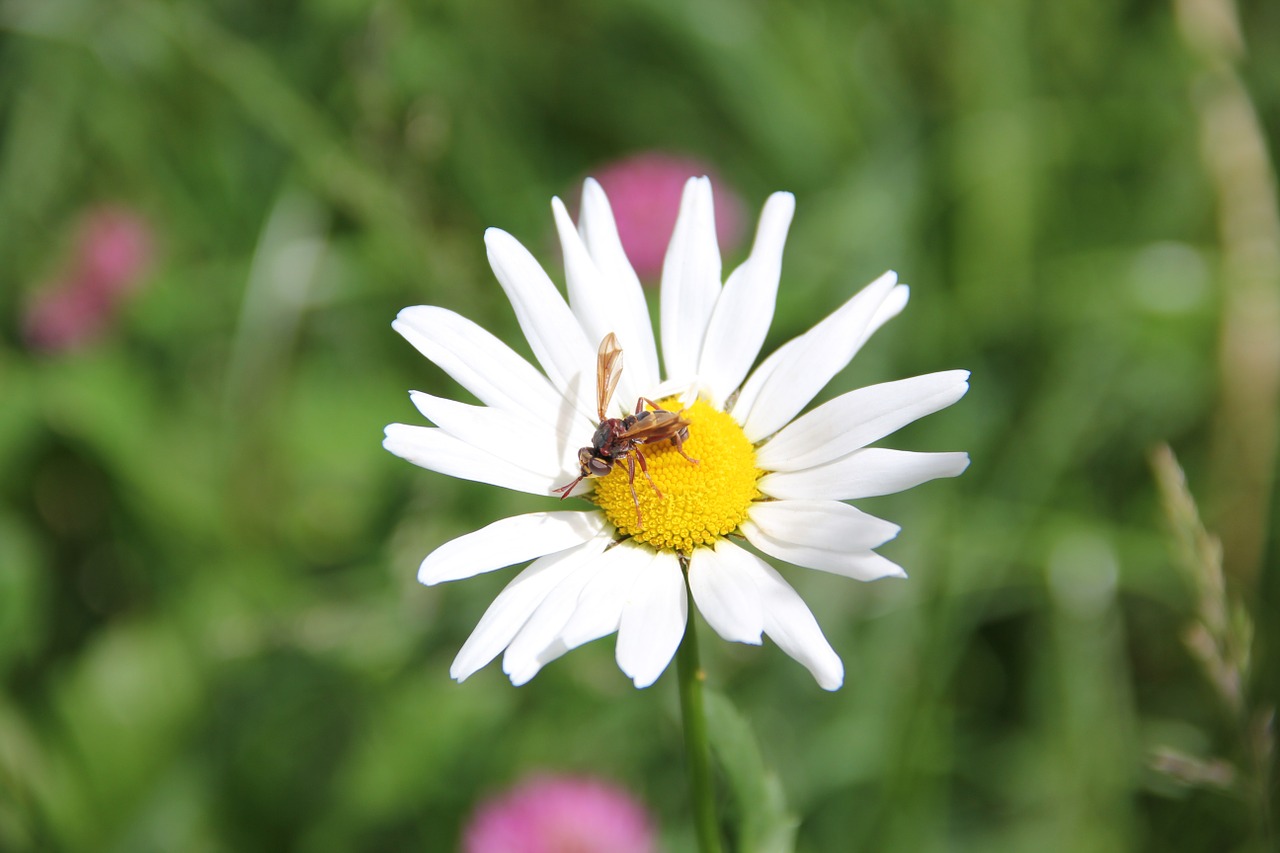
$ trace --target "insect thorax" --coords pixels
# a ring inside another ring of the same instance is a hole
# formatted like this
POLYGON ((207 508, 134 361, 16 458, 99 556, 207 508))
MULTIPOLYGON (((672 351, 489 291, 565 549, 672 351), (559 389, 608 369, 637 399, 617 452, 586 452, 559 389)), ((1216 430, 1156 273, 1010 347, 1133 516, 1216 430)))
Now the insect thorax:
POLYGON ((593 436, 592 445, 597 455, 607 458, 612 458, 618 451, 616 444, 620 435, 625 431, 626 427, 623 421, 615 418, 610 418, 601 423, 593 436))

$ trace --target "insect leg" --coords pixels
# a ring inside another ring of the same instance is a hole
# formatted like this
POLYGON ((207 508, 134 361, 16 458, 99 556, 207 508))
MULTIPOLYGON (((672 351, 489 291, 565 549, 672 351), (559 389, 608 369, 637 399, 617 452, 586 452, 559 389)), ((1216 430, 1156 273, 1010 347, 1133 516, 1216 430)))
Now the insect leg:
POLYGON ((688 437, 688 429, 686 426, 671 437, 670 442, 677 452, 692 464, 699 464, 699 460, 690 457, 683 449, 683 443, 688 437))
POLYGON ((585 477, 585 475, 581 475, 568 484, 554 489, 553 488, 553 493, 560 493, 560 499, 563 500, 569 496, 575 486, 579 484, 585 477))
MULTIPOLYGON (((635 457, 639 451, 633 451, 627 454, 628 464, 629 486, 637 514, 637 527, 643 530, 643 523, 642 514, 634 484, 635 468, 635 457)), ((642 469, 644 468, 644 463, 643 458, 641 455, 642 469)))
POLYGON ((640 466, 643 473, 659 499, 663 499, 663 494, 656 485, 648 471, 647 466, 647 462, 643 454, 637 446, 631 453, 639 458, 640 466))

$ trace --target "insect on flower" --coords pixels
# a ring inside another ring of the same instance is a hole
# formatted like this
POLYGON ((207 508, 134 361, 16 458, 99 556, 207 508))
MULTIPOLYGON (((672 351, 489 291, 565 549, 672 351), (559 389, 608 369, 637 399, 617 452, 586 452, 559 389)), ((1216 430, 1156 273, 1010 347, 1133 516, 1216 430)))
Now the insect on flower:
POLYGON ((644 527, 638 496, 634 485, 636 462, 660 500, 663 495, 650 475, 640 446, 668 441, 690 463, 699 464, 684 451, 682 446, 689 436, 689 423, 680 412, 672 412, 661 408, 653 401, 642 396, 638 399, 633 413, 622 418, 606 418, 606 411, 621 376, 623 351, 614 333, 610 332, 600 343, 597 360, 597 406, 599 425, 592 439, 592 445, 579 449, 580 475, 570 483, 552 490, 561 495, 562 500, 585 478, 606 476, 616 464, 626 460, 630 488, 637 515, 637 526, 644 527))

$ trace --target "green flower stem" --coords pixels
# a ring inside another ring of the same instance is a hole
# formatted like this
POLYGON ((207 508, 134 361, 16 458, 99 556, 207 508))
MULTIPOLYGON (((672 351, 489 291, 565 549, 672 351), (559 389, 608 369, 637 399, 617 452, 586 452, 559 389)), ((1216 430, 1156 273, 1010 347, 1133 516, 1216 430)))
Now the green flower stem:
POLYGON ((695 611, 691 596, 686 587, 688 601, 688 616, 684 635, 677 654, 680 699, 691 796, 700 853, 721 853, 721 845, 710 765, 710 754, 702 685, 705 675, 699 664, 695 625, 695 611))

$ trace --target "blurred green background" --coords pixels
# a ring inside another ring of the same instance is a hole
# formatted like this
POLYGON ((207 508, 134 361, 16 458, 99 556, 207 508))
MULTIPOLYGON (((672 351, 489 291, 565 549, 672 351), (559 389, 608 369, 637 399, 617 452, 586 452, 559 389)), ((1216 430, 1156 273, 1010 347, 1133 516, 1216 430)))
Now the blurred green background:
MULTIPOLYGON (((615 667, 611 639, 575 652, 516 690, 493 664, 459 687, 447 677, 451 659, 511 570, 429 590, 415 583, 416 563, 438 543, 505 515, 548 507, 545 501, 420 471, 380 449, 384 424, 418 421, 405 391, 456 388, 388 327, 401 306, 432 302, 461 312, 528 352, 485 260, 481 231, 492 224, 514 233, 560 278, 548 203, 603 163, 649 148, 695 155, 712 164, 754 215, 771 190, 798 196, 769 351, 890 267, 913 286, 913 302, 824 393, 956 366, 974 371, 968 398, 883 443, 913 450, 969 450, 967 474, 859 505, 905 527, 884 550, 912 579, 867 584, 786 568, 848 667, 845 688, 828 695, 779 650, 703 642, 708 676, 748 717, 798 816, 800 851, 1063 851, 1264 849, 1248 796, 1182 784, 1149 768, 1157 747, 1248 765, 1250 746, 1179 638, 1196 608, 1194 587, 1177 567, 1146 455, 1157 441, 1173 444, 1213 527, 1230 497, 1211 493, 1225 295, 1221 191, 1201 144, 1204 99, 1235 72, 1214 47, 1188 47, 1171 4, 1138 0, 794 2, 399 0, 3 0, 0 20, 0 850, 450 850, 475 803, 534 770, 584 771, 623 783, 650 806, 669 851, 692 849, 673 670, 640 692, 615 667), (127 205, 151 223, 158 247, 144 284, 96 340, 70 351, 35 351, 23 342, 23 310, 66 265, 83 211, 102 202, 127 205)), ((1268 139, 1280 129, 1280 5, 1246 2, 1239 73, 1268 139)), ((1274 669, 1275 513, 1255 501, 1263 525, 1256 558, 1232 579, 1258 615, 1257 670, 1274 669)), ((1276 685, 1254 678, 1258 706, 1276 685)), ((1270 483, 1275 457, 1252 460, 1270 483)))

